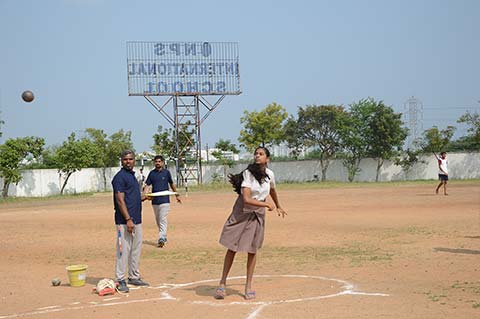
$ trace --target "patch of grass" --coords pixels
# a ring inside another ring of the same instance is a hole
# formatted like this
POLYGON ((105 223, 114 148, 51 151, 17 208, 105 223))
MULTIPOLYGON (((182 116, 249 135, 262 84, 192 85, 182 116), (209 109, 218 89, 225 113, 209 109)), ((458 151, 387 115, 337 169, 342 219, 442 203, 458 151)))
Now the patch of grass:
POLYGON ((451 288, 456 289, 461 289, 459 290, 470 292, 477 295, 480 295, 480 281, 474 282, 462 282, 456 281, 451 287, 451 288))
MULTIPOLYGON (((446 298, 447 296, 443 294, 438 295, 433 293, 430 291, 424 293, 430 301, 437 302, 441 300, 446 298)), ((440 303, 443 304, 445 304, 445 302, 440 303)))
POLYGON ((298 265, 343 260, 347 260, 353 265, 357 266, 365 263, 374 262, 392 261, 393 254, 381 250, 377 248, 363 246, 354 243, 354 244, 347 246, 319 247, 265 247, 262 252, 262 258, 273 260, 284 263, 292 263, 298 265))
MULTIPOLYGON (((357 243, 348 246, 332 247, 263 247, 259 253, 260 258, 266 262, 277 263, 288 263, 298 266, 314 264, 319 262, 344 261, 350 262, 353 266, 359 266, 368 263, 388 262, 392 260, 393 254, 374 247, 368 247, 363 244, 357 243)), ((225 249, 207 249, 187 248, 189 249, 165 250, 145 250, 142 256, 145 259, 154 259, 163 264, 180 264, 191 267, 195 270, 203 270, 213 265, 218 266, 222 266, 225 253, 225 249)))
MULTIPOLYGON (((415 226, 409 226, 407 227, 397 228, 393 229, 389 229, 378 231, 378 237, 385 240, 388 239, 395 239, 401 236, 403 241, 404 239, 405 241, 404 234, 415 235, 419 235, 424 237, 428 237, 439 233, 431 228, 415 226)), ((410 242, 409 240, 405 242, 410 242)))
MULTIPOLYGON (((375 182, 346 182, 328 181, 322 182, 318 181, 297 183, 298 182, 288 182, 288 181, 277 183, 278 190, 315 189, 353 188, 364 187, 407 186, 431 184, 437 180, 416 180, 414 181, 375 182)), ((89 192, 74 194, 57 195, 42 197, 14 197, 0 198, 0 205, 4 203, 37 201, 41 200, 64 199, 84 197, 87 197, 98 194, 111 194, 111 190, 104 192, 89 192)), ((233 192, 233 187, 228 183, 218 182, 199 185, 192 185, 188 187, 188 192, 233 192)), ((449 185, 460 185, 475 184, 480 182, 480 179, 470 179, 466 180, 455 180, 449 181, 449 185)), ((178 188, 179 192, 184 193, 185 192, 185 188, 181 186, 178 188)))
POLYGON ((412 235, 430 236, 434 234, 436 233, 432 230, 425 227, 411 226, 404 229, 405 232, 412 235))
MULTIPOLYGON (((437 180, 416 180, 414 181, 405 181, 383 182, 348 182, 328 181, 322 182, 318 181, 306 182, 301 183, 284 181, 276 184, 279 190, 306 189, 322 189, 345 188, 371 187, 400 186, 430 185, 437 180)), ((221 183, 210 183, 201 185, 189 186, 188 191, 191 192, 203 192, 234 191, 229 183, 219 182, 221 183)), ((470 184, 480 182, 480 179, 470 179, 468 180, 457 180, 449 181, 449 184, 461 185, 462 184, 470 184)), ((185 188, 179 187, 180 191, 183 192, 185 188)))
MULTIPOLYGON (((280 190, 283 188, 288 189, 301 189, 330 188, 345 188, 372 187, 405 186, 426 185, 430 185, 436 182, 436 180, 415 180, 413 181, 400 181, 378 182, 343 182, 331 181, 319 182, 319 181, 299 183, 289 182, 283 182, 277 184, 280 190)), ((474 184, 480 182, 480 179, 470 179, 468 180, 455 180, 449 181, 449 184, 461 185, 462 184, 474 184)))
POLYGON ((378 233, 377 236, 378 237, 384 240, 387 239, 391 239, 399 237, 401 235, 397 228, 389 228, 388 229, 378 230, 369 230, 368 233, 373 233, 371 232, 375 231, 378 233))
POLYGON ((1 198, 0 196, 0 205, 2 204, 9 203, 32 202, 40 201, 55 200, 64 200, 76 198, 86 198, 94 196, 97 193, 91 192, 87 192, 83 193, 70 194, 58 195, 54 195, 42 197, 14 197, 10 196, 6 198, 1 198))
POLYGON ((454 294, 456 300, 465 302, 466 303, 471 303, 472 307, 476 309, 480 309, 480 303, 476 297, 480 295, 480 281, 475 282, 461 281, 455 281, 452 285, 442 288, 440 292, 431 292, 433 291, 424 292, 428 299, 434 302, 440 302, 443 306, 450 298, 446 295, 454 294))

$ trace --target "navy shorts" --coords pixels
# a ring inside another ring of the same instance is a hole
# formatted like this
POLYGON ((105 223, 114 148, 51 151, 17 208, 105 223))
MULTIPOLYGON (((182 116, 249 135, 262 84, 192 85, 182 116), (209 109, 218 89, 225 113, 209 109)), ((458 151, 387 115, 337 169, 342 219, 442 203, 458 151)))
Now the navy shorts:
POLYGON ((444 181, 448 181, 448 175, 440 174, 438 174, 439 180, 444 181))

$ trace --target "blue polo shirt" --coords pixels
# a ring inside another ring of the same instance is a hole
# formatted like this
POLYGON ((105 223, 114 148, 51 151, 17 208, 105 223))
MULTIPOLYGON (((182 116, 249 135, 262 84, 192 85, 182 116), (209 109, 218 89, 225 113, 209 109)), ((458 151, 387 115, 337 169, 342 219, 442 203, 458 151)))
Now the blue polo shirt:
MULTIPOLYGON (((170 173, 167 169, 164 168, 160 170, 153 169, 149 174, 146 180, 146 185, 152 185, 152 192, 157 192, 162 191, 169 190, 169 184, 173 184, 173 180, 170 173)), ((166 203, 170 203, 170 199, 169 196, 159 196, 152 199, 152 204, 157 205, 166 203)))
POLYGON ((123 168, 114 176, 112 182, 114 198, 115 218, 115 224, 126 224, 125 218, 121 214, 117 201, 115 197, 115 193, 120 192, 124 193, 125 202, 130 216, 135 224, 142 224, 142 213, 141 215, 142 207, 141 194, 139 185, 133 170, 127 170, 123 168))

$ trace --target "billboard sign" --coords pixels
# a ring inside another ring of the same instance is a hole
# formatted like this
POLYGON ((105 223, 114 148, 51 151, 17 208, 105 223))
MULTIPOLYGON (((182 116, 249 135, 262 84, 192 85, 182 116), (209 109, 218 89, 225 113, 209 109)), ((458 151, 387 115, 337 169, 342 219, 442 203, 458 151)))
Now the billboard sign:
POLYGON ((127 56, 128 90, 129 95, 134 96, 179 95, 237 95, 241 93, 238 43, 226 42, 127 42, 127 56))

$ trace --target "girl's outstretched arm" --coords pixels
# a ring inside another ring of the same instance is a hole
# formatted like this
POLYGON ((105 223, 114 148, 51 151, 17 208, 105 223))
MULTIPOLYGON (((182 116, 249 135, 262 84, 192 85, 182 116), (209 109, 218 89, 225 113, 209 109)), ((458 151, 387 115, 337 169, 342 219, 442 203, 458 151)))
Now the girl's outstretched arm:
POLYGON ((276 206, 277 210, 277 212, 278 216, 282 216, 283 219, 287 214, 280 205, 278 197, 278 195, 275 188, 271 188, 270 191, 270 195, 272 198, 276 206))

